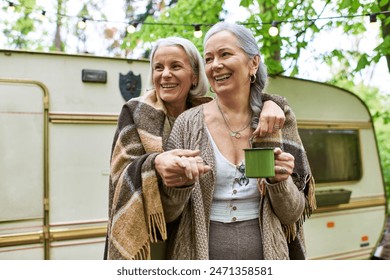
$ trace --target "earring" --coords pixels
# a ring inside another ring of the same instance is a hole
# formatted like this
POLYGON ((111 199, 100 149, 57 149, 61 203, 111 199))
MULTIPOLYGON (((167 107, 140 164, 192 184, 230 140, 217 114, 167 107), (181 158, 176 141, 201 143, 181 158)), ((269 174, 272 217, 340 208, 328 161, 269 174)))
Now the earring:
POLYGON ((211 93, 215 93, 212 87, 210 85, 209 90, 211 93))
POLYGON ((256 74, 254 74, 250 76, 250 83, 252 83, 252 84, 256 82, 256 74))

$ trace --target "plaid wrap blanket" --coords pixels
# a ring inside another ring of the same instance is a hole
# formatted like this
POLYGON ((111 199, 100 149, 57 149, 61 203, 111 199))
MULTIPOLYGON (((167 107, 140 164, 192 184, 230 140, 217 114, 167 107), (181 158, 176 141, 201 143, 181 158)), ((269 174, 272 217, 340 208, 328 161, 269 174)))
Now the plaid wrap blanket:
POLYGON ((161 202, 159 194, 157 178, 153 166, 155 156, 162 151, 162 139, 168 136, 171 129, 166 117, 164 105, 153 92, 149 92, 143 96, 131 100, 123 106, 118 122, 118 126, 113 141, 111 160, 111 168, 109 182, 109 216, 106 245, 104 259, 150 259, 150 242, 156 242, 158 238, 166 239, 166 229, 161 202))

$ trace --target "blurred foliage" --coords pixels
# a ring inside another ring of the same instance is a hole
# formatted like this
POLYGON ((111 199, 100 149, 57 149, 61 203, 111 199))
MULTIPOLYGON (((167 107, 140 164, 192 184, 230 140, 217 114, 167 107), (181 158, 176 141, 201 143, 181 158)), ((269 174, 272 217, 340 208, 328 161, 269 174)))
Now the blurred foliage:
MULTIPOLYGON (((4 25, 3 34, 5 35, 8 45, 13 46, 17 49, 26 49, 33 45, 36 49, 40 47, 39 40, 31 43, 31 39, 27 36, 35 29, 35 19, 31 15, 32 10, 27 7, 36 6, 36 0, 20 0, 20 5, 15 6, 15 9, 13 13, 17 15, 16 20, 11 24, 8 20, 4 19, 4 25)), ((7 6, 5 9, 9 8, 7 6)))
MULTIPOLYGON (((362 37, 367 30, 368 15, 389 10, 390 0, 379 0, 375 1, 363 0, 240 0, 240 6, 248 11, 249 17, 241 22, 252 30, 258 40, 262 55, 270 74, 299 75, 301 70, 300 59, 303 50, 307 50, 320 33, 337 30, 348 36, 362 37), (279 36, 273 37, 267 32, 272 22, 279 23, 279 36)), ((90 35, 102 34, 101 46, 105 47, 108 55, 129 57, 143 49, 143 56, 147 57, 153 41, 161 37, 174 36, 181 36, 192 40, 202 53, 202 38, 193 37, 194 26, 199 24, 204 34, 209 26, 225 18, 227 13, 224 0, 123 0, 123 15, 128 22, 138 24, 135 33, 127 33, 125 22, 118 27, 111 27, 106 24, 98 24, 106 19, 102 7, 109 2, 105 0, 79 1, 80 10, 77 16, 98 20, 93 31, 89 30, 89 34, 76 28, 76 20, 66 17, 69 1, 53 0, 49 3, 57 8, 57 18, 50 19, 57 25, 55 37, 47 49, 55 49, 67 52, 67 41, 73 42, 69 36, 74 36, 78 39, 77 52, 88 51, 86 47, 90 35)), ((35 0, 20 0, 13 17, 6 19, 0 18, 0 24, 7 39, 7 47, 18 49, 41 50, 45 48, 44 36, 36 35, 42 33, 41 26, 36 13, 44 8, 37 6, 35 0), (35 31, 35 37, 27 36, 35 31)), ((381 23, 381 36, 372 52, 368 53, 355 50, 345 49, 341 46, 327 52, 313 54, 318 61, 330 65, 337 63, 343 64, 350 79, 363 70, 378 62, 382 57, 386 57, 390 70, 390 14, 378 14, 377 18, 381 23)), ((8 2, 4 0, 2 10, 6 11, 8 2)))
MULTIPOLYGON (((368 21, 368 14, 388 10, 389 0, 372 1, 356 0, 339 0, 335 1, 325 0, 241 0, 240 6, 246 8, 250 14, 249 18, 241 23, 250 28, 258 40, 264 60, 271 74, 283 74, 291 76, 299 75, 300 68, 298 64, 301 53, 316 37, 319 33, 340 29, 349 36, 362 36, 367 31, 364 21, 368 21), (278 28, 287 32, 280 32, 279 36, 273 37, 267 32, 273 21, 279 22, 278 28), (321 20, 330 14, 342 16, 325 20, 321 20)), ((195 0, 193 1, 178 1, 175 5, 169 6, 159 5, 159 13, 150 14, 141 21, 141 25, 135 33, 127 34, 122 44, 122 48, 130 50, 141 46, 145 49, 146 57, 150 47, 150 43, 161 37, 176 35, 184 37, 193 41, 202 53, 202 40, 194 37, 192 24, 201 24, 202 31, 206 32, 210 24, 223 20, 226 11, 223 9, 225 0, 195 0)), ((377 19, 382 21, 382 37, 372 54, 351 50, 346 50, 341 47, 327 53, 318 54, 318 59, 330 65, 337 61, 344 64, 351 78, 357 73, 373 64, 377 63, 381 57, 390 57, 390 35, 384 31, 390 27, 389 15, 377 15, 377 19)), ((154 1, 163 3, 165 1, 154 1)))
POLYGON ((164 7, 156 18, 154 15, 148 15, 144 21, 140 24, 141 26, 138 31, 132 34, 127 34, 123 42, 122 47, 125 48, 133 49, 142 44, 145 48, 146 54, 144 55, 146 58, 151 43, 160 38, 171 36, 178 36, 186 38, 192 41, 197 46, 200 51, 203 49, 203 43, 202 38, 196 39, 193 34, 194 30, 194 24, 202 24, 201 29, 204 33, 207 29, 207 24, 213 25, 212 24, 219 21, 221 13, 223 13, 223 8, 224 0, 216 0, 212 1, 206 0, 195 0, 191 1, 178 1, 173 7, 164 7))

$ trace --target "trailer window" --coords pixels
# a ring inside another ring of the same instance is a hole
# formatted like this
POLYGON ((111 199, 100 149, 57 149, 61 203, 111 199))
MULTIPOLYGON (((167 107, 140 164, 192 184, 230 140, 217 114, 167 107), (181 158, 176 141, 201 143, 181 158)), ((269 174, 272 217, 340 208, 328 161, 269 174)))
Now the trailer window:
POLYGON ((303 142, 314 177, 317 183, 322 183, 359 180, 362 176, 361 159, 359 143, 359 137, 358 130, 345 130, 323 129, 298 129, 303 142))

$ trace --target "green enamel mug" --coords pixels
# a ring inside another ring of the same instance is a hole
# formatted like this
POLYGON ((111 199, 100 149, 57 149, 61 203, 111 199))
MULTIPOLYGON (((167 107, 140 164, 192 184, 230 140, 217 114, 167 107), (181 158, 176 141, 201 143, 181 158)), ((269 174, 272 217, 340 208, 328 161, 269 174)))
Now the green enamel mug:
POLYGON ((249 178, 266 178, 275 176, 275 171, 274 148, 249 148, 248 149, 244 149, 245 153, 245 176, 249 178))

